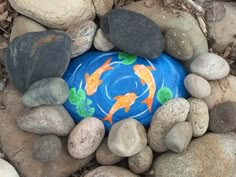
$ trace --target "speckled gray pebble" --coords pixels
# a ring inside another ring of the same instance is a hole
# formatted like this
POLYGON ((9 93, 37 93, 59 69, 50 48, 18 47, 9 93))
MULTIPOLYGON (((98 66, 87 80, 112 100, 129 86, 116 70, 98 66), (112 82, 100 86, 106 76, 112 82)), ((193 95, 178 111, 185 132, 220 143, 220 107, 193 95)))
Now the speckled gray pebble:
POLYGON ((69 93, 69 89, 66 82, 63 79, 59 78, 47 78, 34 83, 30 87, 27 91, 23 96, 23 101, 26 106, 31 107, 36 107, 42 105, 57 105, 62 104, 67 100, 69 93))
POLYGON ((128 163, 130 170, 137 174, 141 174, 147 171, 148 171, 152 164, 153 158, 153 153, 150 147, 148 146, 146 146, 142 151, 137 154, 133 156, 128 158, 128 163))
POLYGON ((171 128, 178 122, 182 122, 186 120, 189 110, 190 105, 189 104, 187 100, 183 98, 178 98, 170 100, 157 109, 152 119, 150 127, 148 131, 148 143, 152 150, 156 152, 164 152, 168 150, 167 146, 165 144, 164 140, 166 135, 171 128))
POLYGON ((179 153, 184 151, 187 147, 191 140, 192 136, 192 128, 190 123, 186 122, 180 122, 173 126, 167 134, 165 138, 165 143, 168 148, 169 149, 175 152, 177 152, 179 153))
POLYGON ((39 106, 41 107, 34 108, 30 110, 26 110, 24 114, 17 119, 17 123, 20 128, 26 131, 28 131, 32 133, 39 134, 43 135, 52 134, 60 136, 67 136, 71 131, 74 128, 75 124, 73 120, 69 114, 65 109, 63 106, 39 106))
POLYGON ((177 29, 170 29, 166 31, 165 36, 165 51, 169 54, 178 59, 184 61, 191 59, 193 55, 193 48, 189 38, 186 33, 183 32, 177 29))
POLYGON ((200 55, 196 58, 195 58, 190 67, 191 72, 201 76, 206 79, 209 80, 216 80, 221 79, 225 77, 229 74, 230 70, 229 64, 226 61, 226 60, 219 56, 215 54, 211 53, 205 53, 200 55))
POLYGON ((105 133, 105 129, 104 125, 102 121, 98 119, 93 117, 89 117, 82 120, 71 132, 68 139, 68 150, 71 156, 75 158, 82 159, 87 157, 94 153, 97 149, 101 143, 104 137, 105 133))
POLYGON ((58 137, 54 135, 47 135, 39 138, 34 142, 33 149, 33 154, 34 158, 40 161, 46 162, 55 160, 60 154, 62 150, 62 143, 59 137, 58 137))

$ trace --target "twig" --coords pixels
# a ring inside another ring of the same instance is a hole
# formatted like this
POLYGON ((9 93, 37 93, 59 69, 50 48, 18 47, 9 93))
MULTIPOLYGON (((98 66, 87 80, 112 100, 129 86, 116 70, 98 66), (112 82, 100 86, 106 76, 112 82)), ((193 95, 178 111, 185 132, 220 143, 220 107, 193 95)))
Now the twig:
POLYGON ((203 17, 199 16, 197 16, 197 19, 200 27, 205 36, 207 36, 207 31, 208 33, 207 28, 206 26, 207 26, 204 20, 203 21, 203 17))
POLYGON ((206 12, 205 11, 203 7, 196 3, 192 0, 183 0, 189 4, 198 11, 202 13, 206 12))

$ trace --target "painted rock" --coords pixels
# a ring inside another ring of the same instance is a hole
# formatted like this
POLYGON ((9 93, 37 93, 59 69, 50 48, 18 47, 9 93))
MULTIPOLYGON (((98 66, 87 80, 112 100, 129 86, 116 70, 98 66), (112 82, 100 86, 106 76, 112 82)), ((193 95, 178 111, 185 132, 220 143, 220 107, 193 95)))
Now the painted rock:
POLYGON ((77 122, 87 117, 91 117, 92 116, 103 120, 107 131, 110 129, 112 125, 121 120, 127 118, 133 118, 139 121, 145 126, 149 126, 151 119, 157 108, 170 99, 178 97, 188 97, 189 95, 184 86, 184 78, 186 77, 187 73, 181 63, 164 53, 154 60, 148 60, 148 59, 121 52, 88 52, 72 60, 67 70, 63 76, 68 85, 70 90, 69 99, 65 102, 64 106, 74 119, 77 122))

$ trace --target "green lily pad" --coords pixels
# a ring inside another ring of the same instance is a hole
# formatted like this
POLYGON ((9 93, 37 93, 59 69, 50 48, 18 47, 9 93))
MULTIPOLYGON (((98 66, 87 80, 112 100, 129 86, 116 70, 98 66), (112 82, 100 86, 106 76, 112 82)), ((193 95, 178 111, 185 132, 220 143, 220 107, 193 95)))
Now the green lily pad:
POLYGON ((136 59, 137 61, 137 56, 123 52, 120 52, 118 56, 119 59, 122 60, 122 64, 126 65, 130 65, 134 63, 135 63, 136 59))
POLYGON ((172 90, 166 87, 165 87, 163 88, 162 88, 158 91, 157 96, 158 101, 162 104, 166 103, 167 101, 173 98, 173 92, 171 91, 172 90))

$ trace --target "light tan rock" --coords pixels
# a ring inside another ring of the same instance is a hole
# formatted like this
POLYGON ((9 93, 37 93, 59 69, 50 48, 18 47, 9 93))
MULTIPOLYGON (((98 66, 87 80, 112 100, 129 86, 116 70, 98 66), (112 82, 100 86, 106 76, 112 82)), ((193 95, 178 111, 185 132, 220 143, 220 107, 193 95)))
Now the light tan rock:
POLYGON ((44 0, 9 0, 9 1, 12 6, 16 11, 37 21, 43 25, 53 28, 62 29, 68 28, 69 26, 74 25, 87 20, 93 20, 95 17, 95 12, 92 0, 70 0, 64 1, 50 0, 52 1, 44 0))
POLYGON ((70 156, 67 151, 66 144, 66 139, 63 140, 63 149, 61 154, 56 160, 49 163, 43 163, 34 159, 32 153, 33 142, 40 136, 23 131, 16 125, 16 121, 18 117, 26 108, 23 104, 21 99, 21 95, 14 89, 12 85, 7 85, 7 87, 3 93, 0 93, 0 99, 2 104, 7 107, 4 109, 0 109, 0 147, 1 151, 5 154, 6 158, 10 160, 12 164, 17 170, 20 175, 26 177, 65 177, 69 176, 81 168, 89 162, 93 158, 91 157, 81 160, 75 159, 70 156))
POLYGON ((212 108, 221 103, 228 102, 226 101, 236 102, 236 77, 231 75, 230 75, 225 78, 220 80, 212 81, 209 82, 211 86, 211 91, 212 89, 210 96, 209 96, 203 99, 207 103, 209 110, 212 110, 212 108))
POLYGON ((93 117, 88 117, 90 118, 83 119, 71 132, 68 139, 68 150, 71 155, 75 158, 81 159, 86 158, 95 152, 101 143, 105 134, 105 129, 104 125, 102 121, 98 119, 93 117))
POLYGON ((113 0, 93 0, 93 2, 96 14, 100 17, 103 16, 112 9, 114 2, 113 0))
POLYGON ((10 41, 14 40, 13 39, 26 33, 33 32, 37 32, 44 31, 48 30, 45 27, 31 19, 24 16, 17 16, 14 20, 12 30, 11 29, 10 41))
POLYGON ((236 158, 235 154, 236 146, 236 137, 235 133, 221 134, 210 133, 203 136, 192 141, 185 152, 181 153, 174 153, 170 152, 160 155, 154 162, 153 167, 154 173, 154 177, 216 177, 232 177, 235 166, 235 162, 236 158))
POLYGON ((104 51, 108 51, 114 48, 114 46, 103 34, 101 30, 101 28, 99 28, 95 36, 94 41, 94 46, 97 50, 104 51))
POLYGON ((188 100, 190 104, 190 110, 188 115, 187 120, 192 126, 193 130, 193 137, 197 137, 201 136, 205 134, 208 128, 209 122, 209 113, 207 104, 201 99, 193 98, 188 99, 188 100))
POLYGON ((188 13, 183 11, 178 11, 178 13, 174 14, 167 11, 160 7, 159 3, 155 3, 152 7, 146 7, 143 1, 139 1, 130 4, 124 7, 125 8, 142 14, 146 16, 152 20, 161 28, 162 32, 164 32, 171 28, 175 28, 181 31, 182 31, 188 35, 193 47, 193 58, 194 58, 200 54, 205 53, 208 51, 208 46, 207 41, 204 35, 199 27, 198 23, 195 18, 188 13))
POLYGON ((156 152, 164 152, 168 150, 168 149, 164 141, 167 134, 172 127, 178 122, 182 122, 186 120, 189 110, 190 105, 189 105, 188 101, 183 98, 177 98, 168 101, 159 108, 158 108, 153 117, 151 123, 150 127, 148 131, 148 143, 152 150, 156 152))
POLYGON ((123 168, 116 166, 103 166, 99 167, 91 171, 83 177, 139 177, 139 176, 135 174, 124 168, 123 168))

